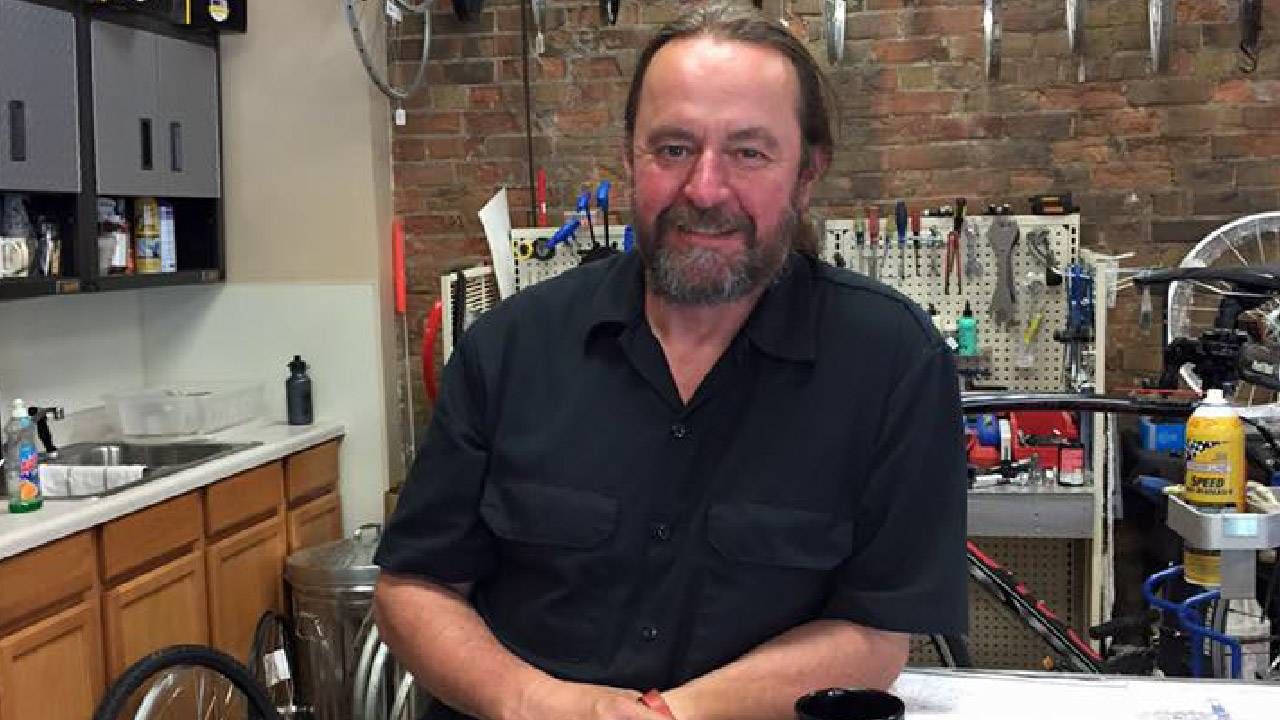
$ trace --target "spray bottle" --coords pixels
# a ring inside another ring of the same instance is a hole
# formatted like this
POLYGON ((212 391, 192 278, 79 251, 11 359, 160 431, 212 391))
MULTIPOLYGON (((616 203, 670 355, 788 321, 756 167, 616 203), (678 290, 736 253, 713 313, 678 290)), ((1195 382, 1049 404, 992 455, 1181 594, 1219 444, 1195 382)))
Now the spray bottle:
POLYGON ((972 356, 977 355, 977 322, 969 303, 967 300, 957 326, 957 338, 959 347, 958 354, 962 356, 972 356))
MULTIPOLYGON (((1184 482, 1186 502, 1203 512, 1244 512, 1246 481, 1244 423, 1224 397, 1221 388, 1210 388, 1186 424, 1186 470, 1184 482)), ((1184 570, 1187 582, 1212 588, 1221 584, 1220 552, 1184 546, 1184 570)))

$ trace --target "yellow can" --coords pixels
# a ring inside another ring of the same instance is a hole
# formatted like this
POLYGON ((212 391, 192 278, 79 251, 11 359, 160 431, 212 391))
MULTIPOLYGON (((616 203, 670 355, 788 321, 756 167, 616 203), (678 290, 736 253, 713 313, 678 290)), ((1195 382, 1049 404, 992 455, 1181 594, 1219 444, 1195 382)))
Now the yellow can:
POLYGON ((1184 579, 1189 583, 1208 588, 1221 586, 1221 558, 1220 551, 1214 550, 1204 550, 1184 545, 1184 579))
POLYGON ((1246 483, 1245 448, 1245 435, 1243 423, 1232 407, 1227 403, 1220 389, 1209 389, 1204 401, 1189 418, 1186 429, 1186 448, 1185 501, 1206 510, 1244 512, 1246 483))

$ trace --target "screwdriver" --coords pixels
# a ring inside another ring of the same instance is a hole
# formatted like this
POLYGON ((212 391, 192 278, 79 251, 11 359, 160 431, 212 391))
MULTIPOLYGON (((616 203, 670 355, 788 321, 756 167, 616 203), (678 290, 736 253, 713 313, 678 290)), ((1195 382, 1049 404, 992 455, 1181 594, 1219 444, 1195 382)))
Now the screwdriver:
POLYGON ((866 231, 866 222, 862 208, 855 208, 854 213, 854 223, 855 243, 857 248, 858 262, 858 270, 861 272, 866 272, 866 255, 865 251, 866 231))
POLYGON ((873 205, 868 208, 868 219, 871 277, 874 279, 879 279, 878 257, 878 242, 880 226, 879 213, 878 207, 873 205))
POLYGON ((921 242, 921 216, 919 210, 912 210, 910 216, 910 227, 913 244, 915 272, 916 278, 921 276, 920 270, 919 257, 921 242))
POLYGON ((905 201, 900 200, 895 203, 895 222, 897 231, 898 243, 900 252, 899 275, 900 282, 905 281, 906 243, 906 237, 908 218, 908 213, 905 201))
POLYGON ((607 180, 602 180, 598 187, 596 197, 597 206, 601 212, 604 230, 604 244, 609 247, 612 247, 609 231, 609 195, 611 187, 611 182, 607 180))

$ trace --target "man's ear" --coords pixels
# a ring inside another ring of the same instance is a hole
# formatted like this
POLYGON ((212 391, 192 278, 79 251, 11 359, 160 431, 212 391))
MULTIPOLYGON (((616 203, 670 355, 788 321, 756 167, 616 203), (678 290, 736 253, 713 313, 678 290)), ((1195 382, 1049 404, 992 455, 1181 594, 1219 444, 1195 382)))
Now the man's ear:
POLYGON ((808 153, 807 161, 800 171, 796 191, 797 197, 800 202, 801 207, 808 207, 814 186, 825 174, 830 165, 831 155, 830 151, 822 148, 810 147, 808 153))
POLYGON ((622 151, 622 156, 623 163, 629 177, 634 178, 633 165, 633 155, 634 139, 630 137, 626 137, 622 151))

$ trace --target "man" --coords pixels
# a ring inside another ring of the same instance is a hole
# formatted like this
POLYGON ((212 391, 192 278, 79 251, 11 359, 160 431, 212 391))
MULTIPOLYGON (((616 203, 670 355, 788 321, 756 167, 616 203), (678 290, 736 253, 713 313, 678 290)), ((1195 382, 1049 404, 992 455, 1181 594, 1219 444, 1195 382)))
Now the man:
POLYGON ((793 251, 813 248, 802 215, 832 153, 824 79, 804 47, 777 25, 711 10, 697 12, 664 29, 639 59, 626 112, 627 149, 638 252, 595 263, 524 291, 484 316, 463 337, 448 366, 431 429, 375 559, 383 569, 375 597, 376 617, 393 652, 439 701, 427 717, 508 720, 775 720, 792 717, 795 698, 818 687, 890 685, 906 661, 909 632, 961 633, 965 624, 964 460, 958 390, 951 358, 924 313, 891 290, 793 251))

